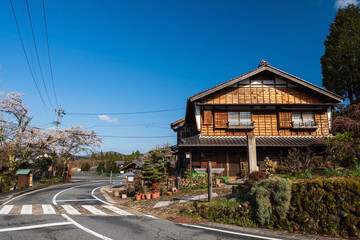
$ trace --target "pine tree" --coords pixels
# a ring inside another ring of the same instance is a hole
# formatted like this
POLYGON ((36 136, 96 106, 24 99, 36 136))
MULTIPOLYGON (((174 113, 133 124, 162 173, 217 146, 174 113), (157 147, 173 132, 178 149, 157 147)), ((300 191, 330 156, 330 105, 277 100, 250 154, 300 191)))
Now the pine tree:
POLYGON ((349 99, 350 104, 360 103, 360 22, 360 11, 359 7, 352 4, 336 12, 334 23, 330 23, 330 32, 324 44, 325 46, 325 53, 321 58, 323 81, 323 86, 327 89, 349 99))

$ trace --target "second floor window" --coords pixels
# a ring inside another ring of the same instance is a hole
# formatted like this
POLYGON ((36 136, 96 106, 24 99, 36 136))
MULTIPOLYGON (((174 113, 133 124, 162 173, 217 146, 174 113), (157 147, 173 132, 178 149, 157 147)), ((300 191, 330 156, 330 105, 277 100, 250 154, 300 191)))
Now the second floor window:
POLYGON ((228 112, 228 121, 229 127, 234 126, 250 126, 252 122, 251 119, 251 112, 228 112))
POLYGON ((300 126, 307 126, 307 127, 311 126, 315 126, 315 123, 314 116, 313 112, 292 112, 292 118, 293 126, 297 127, 300 126))

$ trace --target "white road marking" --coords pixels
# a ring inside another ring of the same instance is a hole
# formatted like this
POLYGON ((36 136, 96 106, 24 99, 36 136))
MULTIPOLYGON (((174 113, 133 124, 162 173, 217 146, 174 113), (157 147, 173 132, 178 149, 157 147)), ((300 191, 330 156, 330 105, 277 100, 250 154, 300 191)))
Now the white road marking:
POLYGON ((81 213, 79 212, 74 208, 70 205, 61 205, 68 214, 73 215, 81 215, 81 213))
POLYGON ((56 223, 52 223, 36 225, 24 226, 20 227, 8 228, 0 229, 0 232, 6 232, 13 231, 26 230, 40 228, 50 227, 57 226, 67 225, 74 224, 71 222, 58 222, 56 223))
POLYGON ((114 206, 108 205, 105 205, 101 206, 112 211, 120 215, 125 215, 129 216, 127 215, 133 215, 130 213, 125 211, 114 206))
POLYGON ((190 227, 203 229, 213 231, 225 233, 241 236, 243 236, 255 238, 259 239, 276 240, 284 240, 279 238, 275 238, 269 237, 256 235, 252 234, 248 234, 244 233, 236 232, 225 230, 212 228, 203 226, 195 225, 186 224, 182 224, 180 225, 190 227))
MULTIPOLYGON (((37 192, 46 190, 58 187, 60 185, 55 185, 53 186, 52 186, 36 190, 25 193, 15 197, 1 204, 1 205, 5 205, 14 200, 18 198, 20 198, 27 195, 32 194, 37 192)), ((72 188, 79 187, 80 186, 96 184, 101 182, 105 182, 110 180, 97 180, 90 183, 82 184, 76 185, 78 186, 70 187, 72 188)), ((60 192, 55 196, 54 197, 52 201, 54 202, 55 200, 55 204, 53 205, 57 205, 56 203, 56 199, 57 195, 58 195, 63 192, 70 189, 71 188, 69 188, 60 192)), ((67 185, 65 184, 64 184, 60 186, 67 185)))
POLYGON ((145 216, 155 219, 159 219, 151 215, 145 215, 145 216))
POLYGON ((66 191, 74 188, 78 186, 73 186, 75 187, 71 187, 63 190, 54 195, 54 196, 52 200, 53 205, 57 205, 56 200, 57 196, 63 192, 65 192, 66 191))
POLYGON ((0 214, 7 214, 11 211, 14 206, 15 205, 6 205, 0 210, 0 214))
POLYGON ((102 200, 94 195, 95 190, 101 187, 96 187, 98 188, 94 188, 91 193, 92 196, 99 201, 103 203, 108 205, 112 205, 112 204, 102 200))
POLYGON ((97 201, 97 199, 74 199, 72 200, 56 200, 56 202, 71 202, 86 201, 97 201))
POLYGON ((23 205, 21 210, 20 214, 32 214, 32 205, 23 205))
POLYGON ((81 206, 90 212, 95 215, 107 215, 107 214, 100 210, 90 205, 81 205, 81 206))
POLYGON ((46 214, 56 214, 56 213, 53 207, 51 206, 53 205, 42 205, 43 213, 46 214))
POLYGON ((112 239, 100 234, 89 229, 83 226, 76 222, 68 216, 66 214, 62 214, 62 216, 68 220, 70 222, 79 228, 83 230, 88 233, 92 234, 92 235, 97 237, 101 239, 108 240, 112 240, 112 239))

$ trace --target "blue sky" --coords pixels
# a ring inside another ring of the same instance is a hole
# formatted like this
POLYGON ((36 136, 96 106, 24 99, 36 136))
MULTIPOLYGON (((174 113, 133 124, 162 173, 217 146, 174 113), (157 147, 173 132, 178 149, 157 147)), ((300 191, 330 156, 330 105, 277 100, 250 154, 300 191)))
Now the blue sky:
MULTIPOLYGON (((261 59, 266 59, 272 65, 320 86, 322 77, 321 73, 320 58, 324 51, 323 43, 328 32, 328 25, 333 21, 336 10, 336 0, 272 1, 260 0, 222 1, 130 1, 46 0, 47 22, 56 93, 60 103, 66 112, 128 112, 180 108, 185 107, 187 97, 246 72, 257 67, 261 59)), ((166 138, 132 139, 104 138, 103 150, 110 150, 127 153, 137 149, 144 152, 159 144, 167 142, 175 144, 176 136, 169 127, 170 123, 184 116, 185 110, 151 114, 111 116, 85 116, 67 115, 62 119, 63 128, 72 125, 80 125, 87 127, 98 125, 124 125, 120 126, 104 127, 98 126, 93 128, 101 135, 132 136, 172 136, 166 138)), ((9 1, 0 1, 0 76, 2 91, 13 91, 25 93, 25 103, 29 108, 35 126, 51 127, 51 122, 55 120, 55 113, 46 109, 41 101, 31 77, 21 46, 9 1)), ((47 58, 46 42, 41 0, 29 0, 35 36, 45 79, 51 100, 54 101, 47 58)), ((20 2, 26 12, 26 0, 13 0, 24 42, 28 46, 20 2)), ((39 72, 37 72, 39 84, 45 100, 47 101, 39 72)), ((337 4, 343 4, 351 0, 338 0, 337 4)), ((29 34, 30 45, 33 40, 29 34)))

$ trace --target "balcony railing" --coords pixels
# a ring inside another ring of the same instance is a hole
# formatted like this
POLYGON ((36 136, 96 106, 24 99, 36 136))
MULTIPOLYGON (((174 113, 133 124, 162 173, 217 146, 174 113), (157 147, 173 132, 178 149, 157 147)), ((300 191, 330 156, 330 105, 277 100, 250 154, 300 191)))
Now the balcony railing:
POLYGON ((240 125, 230 125, 228 122, 228 129, 235 129, 250 130, 254 129, 254 122, 245 123, 241 123, 240 121, 240 125))
POLYGON ((304 121, 298 122, 294 122, 293 120, 292 124, 292 128, 295 129, 317 129, 318 127, 317 123, 314 121, 308 121, 302 122, 304 121))

